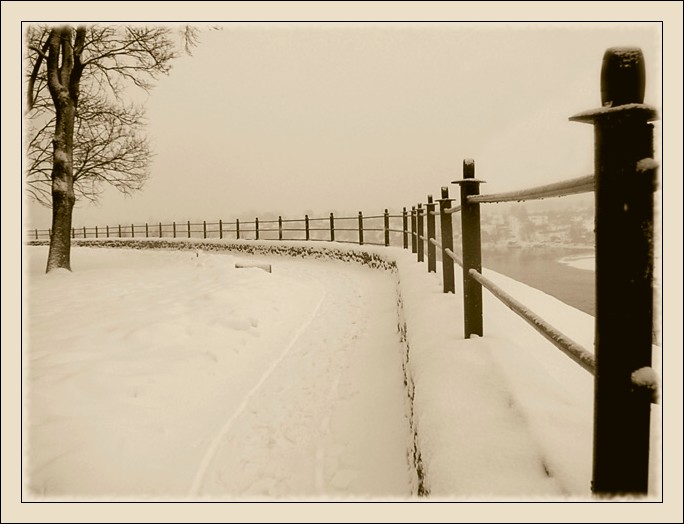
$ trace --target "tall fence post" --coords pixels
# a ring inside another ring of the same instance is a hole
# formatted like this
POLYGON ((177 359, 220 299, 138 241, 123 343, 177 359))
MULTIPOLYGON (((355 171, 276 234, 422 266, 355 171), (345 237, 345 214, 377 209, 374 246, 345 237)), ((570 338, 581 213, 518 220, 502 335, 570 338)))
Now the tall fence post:
POLYGON ((160 221, 159 226, 159 238, 162 238, 163 236, 162 228, 162 224, 160 221))
POLYGON ((334 220, 334 216, 332 212, 330 214, 330 239, 331 241, 335 241, 335 237, 334 220))
POLYGON ((431 239, 435 239, 435 217, 434 212, 436 207, 432 195, 428 195, 428 201, 426 207, 427 229, 427 248, 428 268, 428 272, 436 272, 436 247, 431 241, 431 239))
POLYGON ((109 227, 107 224, 106 229, 106 238, 109 238, 109 227))
POLYGON ((219 222, 219 238, 222 239, 223 237, 223 228, 222 219, 220 219, 219 222))
POLYGON ((307 241, 310 240, 309 218, 308 215, 309 214, 306 214, 305 217, 305 237, 307 241))
POLYGON ((239 240, 240 238, 240 223, 239 219, 236 219, 236 239, 239 240))
POLYGON ((479 203, 470 203, 467 197, 479 194, 479 184, 483 181, 475 179, 475 168, 473 159, 464 159, 463 164, 463 179, 455 182, 460 185, 462 242, 464 318, 464 330, 466 340, 473 335, 483 336, 483 326, 482 289, 481 284, 470 276, 469 271, 473 269, 480 273, 482 272, 481 253, 481 232, 479 203))
POLYGON ((191 238, 191 226, 190 221, 187 221, 187 234, 188 238, 191 238))
POLYGON ((359 245, 363 245, 364 241, 363 220, 363 216, 361 211, 359 211, 358 216, 358 231, 359 245))
POLYGON ((149 234, 148 223, 145 223, 145 237, 148 238, 149 236, 149 234))
POLYGON ((206 224, 206 220, 204 220, 203 223, 203 238, 206 239, 207 237, 207 231, 206 224))
MULTIPOLYGON (((131 235, 133 239, 135 234, 134 226, 135 225, 131 224, 131 235)), ((85 233, 85 229, 84 227, 84 231, 85 233)))
POLYGON ((416 210, 415 206, 412 206, 411 213, 411 253, 417 253, 416 230, 417 226, 416 219, 416 210))
POLYGON ((119 223, 118 228, 118 237, 120 238, 122 237, 122 233, 121 226, 119 223))
POLYGON ((39 230, 35 229, 35 240, 38 240, 38 231, 39 230))
MULTIPOLYGON (((440 210, 441 243, 443 250, 450 249, 453 253, 453 230, 451 214, 445 212, 448 209, 452 201, 449 197, 448 187, 441 187, 441 199, 439 200, 440 210)), ((443 293, 455 293, 454 267, 454 260, 443 252, 442 259, 443 293)))
POLYGON ((406 207, 404 207, 402 213, 402 220, 403 242, 403 247, 404 249, 408 249, 408 220, 406 207))
POLYGON ((384 242, 385 246, 390 246, 389 215, 388 209, 385 209, 384 214, 384 242))
POLYGON ((83 237, 84 239, 87 238, 86 235, 86 228, 84 225, 83 230, 83 237))
POLYGON ((176 238, 176 224, 175 220, 172 224, 173 228, 173 238, 176 238))
POLYGON ((255 239, 258 240, 259 240, 259 220, 257 216, 255 219, 255 239))
POLYGON ((653 193, 657 184, 657 166, 653 158, 653 126, 649 122, 657 119, 656 109, 644 104, 645 68, 643 56, 639 48, 610 48, 604 54, 601 73, 601 108, 573 116, 569 120, 593 124, 595 137, 595 272, 596 284, 595 351, 596 355, 592 492, 601 495, 644 494, 648 493, 651 394, 634 384, 633 373, 651 366, 653 308, 653 193))
POLYGON ((279 216, 278 219, 278 226, 279 240, 282 240, 283 238, 282 218, 282 216, 279 216))
POLYGON ((417 233, 416 237, 417 247, 417 262, 424 262, 424 226, 423 211, 422 203, 418 203, 416 211, 416 215, 417 233))

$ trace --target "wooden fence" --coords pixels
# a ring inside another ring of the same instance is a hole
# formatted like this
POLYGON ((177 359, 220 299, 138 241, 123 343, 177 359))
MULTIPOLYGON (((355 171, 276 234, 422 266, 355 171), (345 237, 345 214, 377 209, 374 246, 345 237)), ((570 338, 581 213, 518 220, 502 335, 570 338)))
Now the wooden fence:
MULTIPOLYGON (((399 214, 390 214, 386 208, 381 215, 335 217, 292 219, 217 222, 127 225, 72 229, 73 238, 150 237, 264 239, 351 242, 361 245, 398 245, 416 254, 418 263, 427 260, 427 271, 434 272, 441 257, 444 293, 455 293, 455 263, 462 267, 465 338, 484 335, 482 297, 484 287, 595 378, 592 492, 599 495, 644 494, 648 492, 650 429, 650 409, 657 396, 656 385, 639 379, 639 371, 651 367, 653 312, 653 194, 657 186, 657 166, 653 159, 653 129, 649 122, 657 118, 655 109, 643 103, 645 77, 643 57, 639 49, 613 48, 605 52, 601 76, 602 107, 572 116, 570 120, 595 125, 595 174, 566 181, 512 192, 486 195, 479 195, 480 180, 475 177, 475 163, 471 158, 463 161, 463 179, 453 182, 461 187, 458 205, 449 196, 448 187, 441 187, 441 198, 435 202, 432 196, 399 214), (480 204, 559 197, 595 191, 596 315, 594 353, 586 350, 482 275, 480 204), (461 212, 461 257, 454 252, 453 215, 461 212)), ((34 230, 28 234, 36 239, 49 238, 50 230, 34 230)))

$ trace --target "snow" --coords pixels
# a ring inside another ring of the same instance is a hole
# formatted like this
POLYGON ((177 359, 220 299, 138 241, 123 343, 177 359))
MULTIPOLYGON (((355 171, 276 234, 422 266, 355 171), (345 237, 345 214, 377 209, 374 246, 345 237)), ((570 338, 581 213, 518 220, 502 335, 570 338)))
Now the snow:
POLYGON ((576 255, 574 256, 565 257, 559 260, 559 264, 560 263, 579 269, 590 271, 595 271, 595 259, 594 255, 576 255))
MULTIPOLYGON (((463 339, 460 271, 455 294, 443 294, 440 273, 429 274, 408 250, 325 243, 311 251, 304 242, 233 242, 240 254, 209 252, 227 242, 176 242, 193 251, 73 248, 72 273, 43 275, 46 247, 29 247, 28 315, 28 492, 37 499, 139 497, 220 499, 375 500, 411 499, 421 490, 435 500, 586 500, 590 498, 593 378, 484 290, 484 338, 463 339), (262 254, 277 245, 284 251, 307 250, 305 259, 262 254), (256 268, 235 269, 236 264, 271 264, 272 274, 256 268), (335 261, 330 258, 360 261, 386 271, 335 261)), ((593 348, 593 318, 519 282, 487 270, 483 274, 589 351, 593 348)), ((659 406, 654 406, 654 444, 659 443, 659 406)), ((659 369, 659 355, 654 355, 653 369, 659 369)))

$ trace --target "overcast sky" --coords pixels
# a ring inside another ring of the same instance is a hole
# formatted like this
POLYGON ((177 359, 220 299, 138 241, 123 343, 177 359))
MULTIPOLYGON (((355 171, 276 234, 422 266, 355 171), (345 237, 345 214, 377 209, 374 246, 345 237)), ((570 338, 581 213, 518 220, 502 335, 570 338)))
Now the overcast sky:
MULTIPOLYGON (((73 226, 187 220, 229 220, 273 213, 296 217, 308 212, 324 215, 332 211, 374 213, 425 201, 427 194, 439 195, 440 187, 462 176, 462 159, 475 158, 477 177, 487 181, 482 192, 515 189, 584 175, 593 172, 593 127, 567 121, 572 114, 600 106, 599 75, 603 53, 610 46, 638 46, 644 51, 647 67, 646 102, 661 108, 661 44, 659 23, 523 23, 319 24, 228 24, 220 31, 204 32, 194 54, 177 59, 169 76, 162 78, 147 99, 149 131, 155 153, 150 180, 142 191, 125 198, 114 190, 106 192, 98 205, 78 203, 74 213, 73 226)), ((50 210, 29 203, 28 227, 50 227, 50 210)))

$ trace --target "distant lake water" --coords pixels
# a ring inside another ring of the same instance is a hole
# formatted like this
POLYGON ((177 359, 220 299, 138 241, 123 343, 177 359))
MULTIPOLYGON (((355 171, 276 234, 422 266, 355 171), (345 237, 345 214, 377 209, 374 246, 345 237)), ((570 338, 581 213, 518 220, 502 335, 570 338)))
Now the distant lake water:
POLYGON ((595 316, 595 289, 594 254, 593 250, 584 250, 560 248, 530 247, 532 248, 510 248, 505 250, 489 251, 484 250, 482 254, 482 266, 519 281, 550 295, 573 307, 591 315, 595 316))

